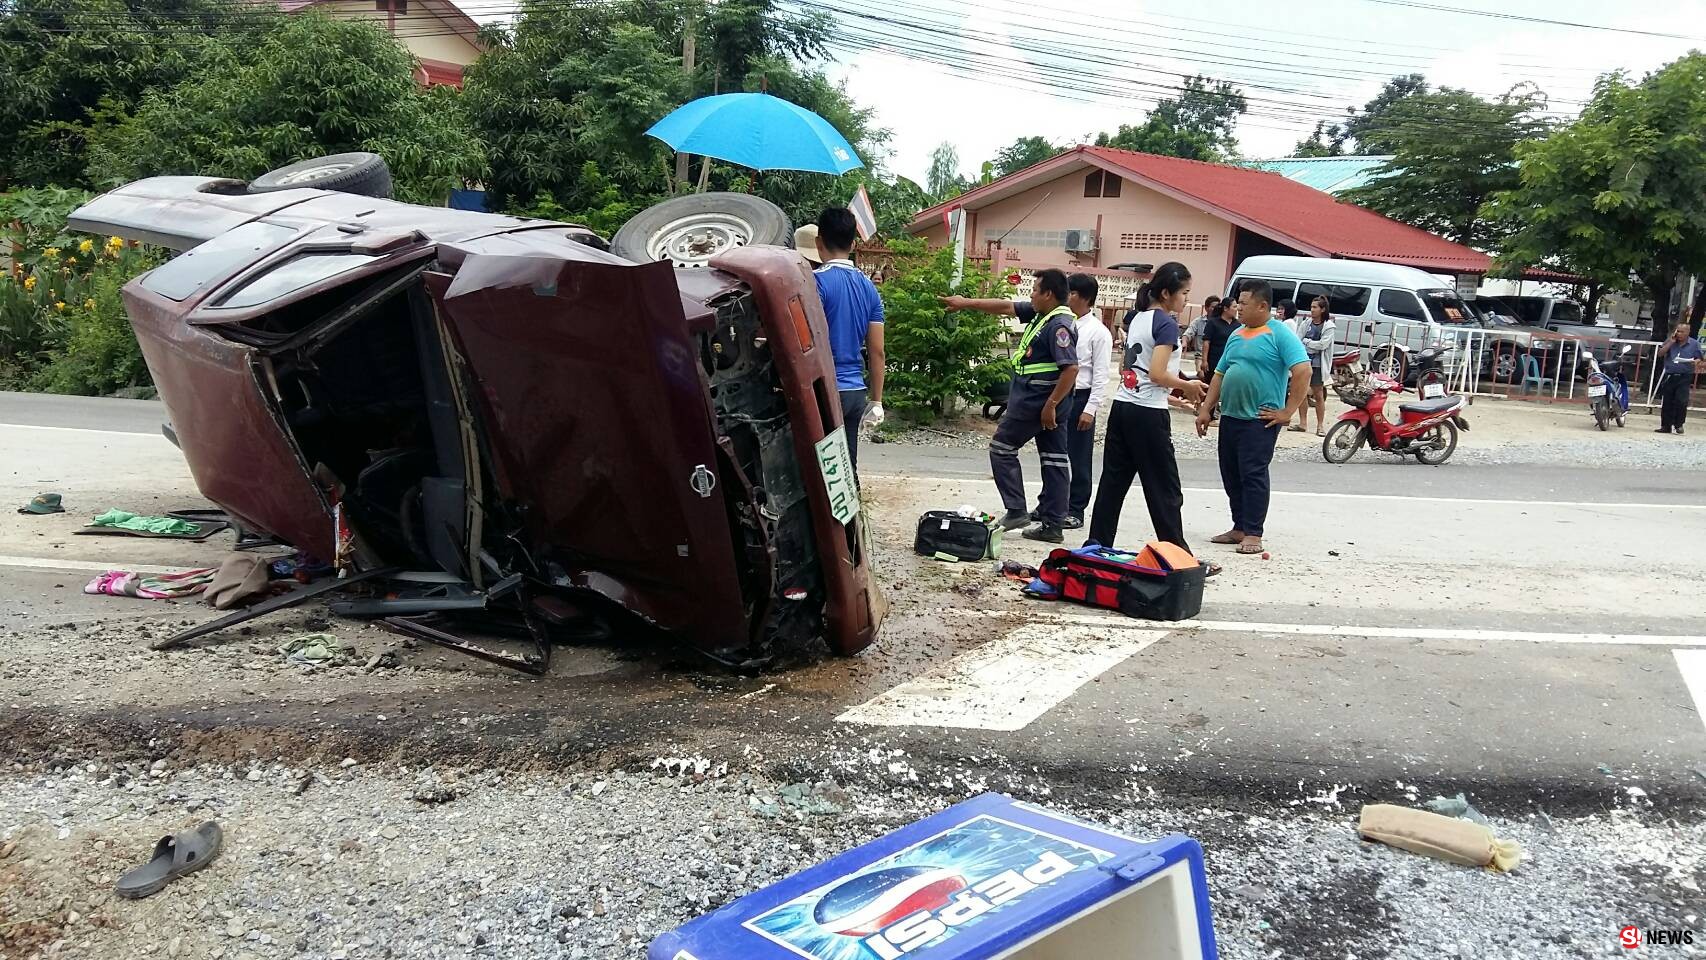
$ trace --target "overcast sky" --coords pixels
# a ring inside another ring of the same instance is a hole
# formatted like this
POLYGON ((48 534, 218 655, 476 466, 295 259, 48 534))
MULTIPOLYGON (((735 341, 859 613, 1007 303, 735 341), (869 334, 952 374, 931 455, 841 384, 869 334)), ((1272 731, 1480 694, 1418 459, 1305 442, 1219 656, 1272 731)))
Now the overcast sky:
POLYGON ((1141 121, 1149 105, 1182 75, 1200 72, 1237 83, 1253 101, 1237 132, 1243 155, 1259 158, 1285 156, 1319 119, 1341 117, 1346 106, 1365 103, 1390 75, 1420 71, 1434 84, 1464 87, 1489 96, 1530 80, 1551 96, 1553 112, 1574 116, 1599 73, 1623 67, 1639 75, 1693 49, 1706 49, 1706 0, 1417 0, 1421 3, 1693 37, 1689 40, 1496 19, 1371 0, 1107 0, 1094 4, 1046 0, 820 0, 854 14, 846 20, 871 43, 903 43, 912 49, 842 51, 828 72, 844 81, 856 102, 875 109, 879 124, 892 130, 887 169, 922 182, 934 147, 945 140, 957 146, 964 175, 975 176, 982 162, 1021 135, 1041 135, 1058 144, 1084 143, 1098 131, 1141 121), (1031 89, 1010 79, 1035 75, 1037 65, 1069 70, 1088 91, 1031 89), (928 57, 975 66, 971 77, 928 57))

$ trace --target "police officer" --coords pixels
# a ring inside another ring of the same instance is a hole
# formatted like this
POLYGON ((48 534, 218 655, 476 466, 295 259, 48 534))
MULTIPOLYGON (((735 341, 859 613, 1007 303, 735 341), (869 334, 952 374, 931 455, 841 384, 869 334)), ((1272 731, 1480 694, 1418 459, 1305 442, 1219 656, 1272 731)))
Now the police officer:
POLYGON ((1030 302, 946 297, 941 300, 948 309, 973 309, 994 314, 1015 316, 1027 326, 1013 358, 1014 369, 1007 408, 989 447, 992 472, 1006 509, 1000 525, 1007 530, 1022 528, 1030 521, 1018 451, 1034 437, 1042 464, 1043 483, 1038 524, 1024 531, 1025 538, 1053 543, 1064 542, 1063 526, 1068 512, 1070 473, 1064 401, 1073 394, 1077 370, 1075 316, 1066 304, 1069 294, 1067 275, 1062 270, 1050 268, 1036 272, 1030 302))

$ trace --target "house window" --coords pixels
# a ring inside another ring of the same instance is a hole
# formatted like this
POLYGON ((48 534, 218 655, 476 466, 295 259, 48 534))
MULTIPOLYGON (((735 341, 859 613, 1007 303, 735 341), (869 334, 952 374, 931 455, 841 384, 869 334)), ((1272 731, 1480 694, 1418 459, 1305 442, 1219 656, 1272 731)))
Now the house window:
POLYGON ((1100 170, 1095 170, 1085 177, 1084 197, 1089 198, 1100 197, 1102 189, 1104 172, 1100 170))
POLYGON ((1119 198, 1121 194, 1121 189, 1122 179, 1116 175, 1110 174, 1105 174, 1102 190, 1102 197, 1107 198, 1119 198))

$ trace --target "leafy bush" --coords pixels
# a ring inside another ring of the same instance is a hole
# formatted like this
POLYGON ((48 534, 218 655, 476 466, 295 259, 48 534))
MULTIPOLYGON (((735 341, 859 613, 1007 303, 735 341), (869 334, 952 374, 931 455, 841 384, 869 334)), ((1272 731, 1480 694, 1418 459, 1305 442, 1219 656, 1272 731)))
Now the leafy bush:
POLYGON ((659 195, 634 195, 603 175, 596 162, 588 161, 581 166, 576 193, 583 198, 583 205, 575 206, 562 204, 549 194, 541 193, 529 204, 512 208, 508 212, 516 216, 528 217, 581 224, 608 240, 631 217, 663 198, 659 195))
POLYGON ((62 393, 107 394, 120 387, 148 384, 148 372, 122 306, 121 291, 125 282, 162 261, 159 252, 134 245, 115 237, 103 240, 69 234, 64 229, 67 214, 89 196, 82 191, 46 188, 16 191, 0 197, 0 243, 11 255, 10 268, 0 275, 0 386, 62 393))
POLYGON ((952 294, 973 297, 999 297, 1010 290, 1000 279, 969 269, 957 285, 952 283, 954 260, 952 249, 929 250, 921 240, 897 239, 889 242, 893 259, 879 288, 885 311, 884 341, 886 357, 885 405, 909 420, 928 421, 953 413, 960 400, 981 401, 984 385, 994 377, 1005 379, 1004 326, 997 317, 974 311, 946 311, 936 298, 952 294))

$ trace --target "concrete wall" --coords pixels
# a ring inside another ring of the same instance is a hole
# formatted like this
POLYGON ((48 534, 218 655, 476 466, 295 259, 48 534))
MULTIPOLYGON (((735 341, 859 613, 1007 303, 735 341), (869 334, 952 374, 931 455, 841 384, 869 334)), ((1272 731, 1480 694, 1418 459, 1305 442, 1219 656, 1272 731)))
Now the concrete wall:
MULTIPOLYGON (((1002 248, 1017 252, 1024 264, 1074 268, 1134 262, 1156 265, 1176 259, 1193 272, 1193 301, 1225 287, 1233 229, 1227 222, 1125 179, 1118 198, 1083 197, 1088 170, 1079 170, 979 209, 968 238, 971 253, 982 256, 986 242, 1008 234, 1002 248), (1054 233, 1070 229, 1095 230, 1099 213, 1102 218, 1099 253, 1068 254, 1054 233)), ((938 227, 926 233, 934 242, 941 242, 942 231, 938 227)))
MULTIPOLYGON (((410 4, 409 13, 395 17, 395 31, 401 44, 417 57, 453 63, 464 66, 472 64, 480 52, 466 39, 452 32, 451 25, 435 16, 418 4, 410 4)), ((313 7, 332 16, 344 19, 358 19, 374 23, 384 30, 388 24, 386 11, 376 9, 373 0, 335 0, 313 7)))

